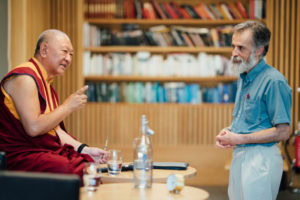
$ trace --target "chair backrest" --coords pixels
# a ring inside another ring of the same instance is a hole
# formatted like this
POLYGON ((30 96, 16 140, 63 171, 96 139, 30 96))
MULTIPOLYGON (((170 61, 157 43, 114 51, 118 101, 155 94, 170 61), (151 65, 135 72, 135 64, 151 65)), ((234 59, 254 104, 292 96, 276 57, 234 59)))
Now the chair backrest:
POLYGON ((6 169, 6 161, 5 152, 0 152, 0 170, 2 170, 6 169))
POLYGON ((68 175, 45 173, 20 172, 8 171, 0 171, 0 199, 7 200, 64 200, 79 200, 80 182, 80 178, 76 175, 68 175))

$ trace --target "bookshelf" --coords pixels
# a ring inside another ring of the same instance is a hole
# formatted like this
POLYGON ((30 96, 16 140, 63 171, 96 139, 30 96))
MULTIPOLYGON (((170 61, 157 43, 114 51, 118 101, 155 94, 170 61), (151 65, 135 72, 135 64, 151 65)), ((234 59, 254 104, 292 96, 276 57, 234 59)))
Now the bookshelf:
MULTIPOLYGON (((208 179, 203 179, 202 175, 207 173, 213 176, 220 166, 223 166, 231 152, 221 152, 215 148, 215 136, 222 128, 227 126, 231 123, 232 117, 233 103, 223 103, 219 104, 211 103, 192 104, 170 103, 115 103, 89 102, 84 110, 80 111, 81 124, 79 132, 81 141, 88 143, 90 145, 103 146, 107 134, 112 148, 117 148, 123 150, 125 159, 131 161, 132 147, 132 140, 140 134, 139 129, 140 115, 146 114, 151 127, 156 133, 153 137, 153 143, 155 151, 154 160, 161 161, 184 161, 189 162, 191 166, 195 166, 200 173, 190 184, 210 183, 215 184, 216 182, 226 184, 228 179, 227 172, 221 172, 218 180, 214 182, 208 179), (182 156, 174 156, 176 151, 182 152, 177 154, 182 156), (215 165, 209 165, 210 161, 215 165), (196 156, 200 153, 200 157, 196 156)), ((220 26, 234 25, 246 21, 243 19, 224 20, 174 19, 119 19, 89 18, 83 17, 83 23, 120 31, 123 24, 136 24, 142 29, 146 30, 153 26, 184 26, 196 28, 216 28, 220 26)), ((83 46, 82 52, 88 51, 92 54, 128 53, 132 55, 142 51, 150 52, 150 54, 159 54, 165 57, 170 54, 177 53, 186 53, 196 55, 203 52, 209 55, 219 55, 229 58, 232 51, 231 47, 201 46, 129 46, 125 45, 115 46, 107 45, 109 46, 83 46)), ((99 82, 110 83, 137 82, 158 82, 163 83, 174 82, 195 83, 205 87, 215 87, 220 83, 227 84, 236 81, 238 77, 232 76, 208 76, 204 77, 196 76, 187 76, 189 77, 175 76, 105 75, 86 75, 82 72, 81 76, 84 83, 88 82, 101 83, 99 82)), ((195 5, 199 1, 185 0, 177 1, 179 4, 184 3, 195 5)), ((203 2, 207 3, 212 2, 219 3, 225 0, 213 0, 203 2)), ((246 4, 247 0, 242 0, 242 4, 246 4)), ((265 22, 265 18, 257 20, 265 22)), ((160 2, 170 2, 162 0, 160 2)))
MULTIPOLYGON (((223 13, 221 17, 214 14, 215 18, 211 19, 199 15, 196 17, 191 15, 191 18, 187 18, 182 15, 182 19, 175 19, 167 12, 169 18, 162 19, 156 6, 156 19, 138 18, 139 9, 135 2, 140 2, 142 7, 145 6, 145 2, 152 4, 154 8, 156 3, 160 5, 169 5, 173 4, 171 0, 156 0, 112 1, 98 1, 98 6, 96 1, 90 1, 88 0, 84 2, 84 23, 89 25, 88 33, 84 24, 84 38, 90 37, 89 40, 94 40, 91 44, 84 42, 83 52, 90 52, 91 60, 93 55, 106 55, 116 53, 129 53, 133 56, 139 52, 148 52, 152 55, 157 54, 162 54, 165 59, 168 55, 180 53, 196 55, 200 53, 205 53, 209 55, 217 55, 230 58, 232 50, 230 42, 221 42, 222 27, 229 27, 245 21, 242 16, 238 17, 232 12, 230 17, 223 13), (150 40, 158 41, 155 45, 148 43, 144 45, 144 41, 140 46, 129 44, 116 44, 112 43, 106 44, 102 41, 98 41, 98 45, 94 45, 95 41, 102 38, 104 34, 113 34, 109 37, 116 37, 116 35, 122 35, 124 26, 133 24, 139 28, 134 29, 142 32, 143 41, 148 37, 154 37, 150 40), (125 3, 118 9, 118 2, 131 2, 136 9, 136 18, 128 17, 125 8, 125 3), (200 44, 192 36, 196 34, 200 39, 204 41, 206 37, 197 32, 202 28, 207 30, 210 41, 200 44), (155 29, 160 26, 166 27, 167 33, 158 32, 165 41, 161 43, 160 39, 154 38, 156 33, 152 31, 152 27, 155 29), (181 45, 179 43, 173 33, 173 31, 180 35, 179 39, 183 40, 181 45), (124 9, 121 13, 125 18, 117 18, 118 12, 123 9, 124 5, 124 9), (218 35, 216 40, 213 36, 213 31, 218 35), (150 30, 150 36, 144 33, 150 30), (92 27, 98 29, 91 31, 92 27), (191 42, 187 41, 186 36, 191 42), (167 39, 169 35, 171 39, 167 39)), ((159 74, 153 76, 149 76, 133 74, 124 74, 117 72, 117 75, 96 73, 98 74, 93 74, 97 66, 93 66, 93 70, 89 69, 84 69, 84 82, 89 84, 103 82, 107 83, 138 82, 146 83, 147 82, 158 82, 162 83, 173 82, 182 82, 186 84, 195 83, 205 87, 215 87, 219 84, 230 84, 238 79, 231 74, 225 74, 203 75, 189 76, 180 77, 174 76, 166 76, 159 74)), ((231 3, 239 13, 237 4, 248 5, 248 1, 242 1, 238 0, 233 3, 230 1, 223 1, 217 0, 198 2, 187 0, 181 0, 174 3, 178 9, 182 9, 189 5, 195 10, 202 4, 203 9, 214 6, 217 7, 225 6, 228 10, 231 3)), ((96 65, 94 61, 85 63, 86 55, 84 59, 84 67, 92 64, 96 65)), ((265 23, 265 19, 253 19, 261 21, 265 23)), ((94 94, 93 91, 88 94, 94 94)), ((207 61, 206 66, 209 65, 207 61)))
MULTIPOLYGON (((246 20, 242 19, 235 19, 231 20, 225 19, 219 20, 221 19, 215 20, 207 20, 187 19, 178 19, 180 20, 172 19, 99 19, 97 18, 93 19, 87 18, 84 20, 88 23, 92 24, 113 25, 126 24, 130 24, 135 23, 133 24, 150 25, 158 25, 162 24, 167 25, 186 25, 207 26, 228 25, 229 25, 241 23, 242 22, 246 20)), ((256 19, 263 22, 266 20, 262 19, 256 19)))
MULTIPOLYGON (((154 154, 154 161, 185 161, 197 169, 197 176, 192 180, 188 180, 187 185, 227 185, 228 173, 223 167, 230 156, 231 151, 226 151, 215 148, 215 136, 220 129, 231 123, 232 117, 233 104, 218 104, 204 103, 200 104, 150 103, 88 103, 85 108, 67 118, 66 123, 68 131, 81 141, 92 146, 104 147, 106 136, 109 136, 109 147, 123 150, 125 161, 132 161, 132 139, 140 135, 139 128, 140 116, 145 113, 149 120, 149 125, 157 133, 153 136, 154 154)), ((195 23, 187 26, 206 27, 218 26, 218 20, 148 20, 124 19, 88 19, 83 16, 84 8, 84 0, 70 1, 53 0, 51 4, 52 10, 57 10, 61 12, 51 12, 51 22, 56 22, 50 26, 66 31, 70 37, 76 50, 72 66, 64 77, 55 83, 61 100, 66 99, 68 95, 84 85, 84 81, 92 79, 96 82, 106 77, 96 77, 84 76, 82 66, 84 49, 82 39, 83 22, 101 24, 108 27, 118 27, 124 21, 129 23, 138 21, 145 27, 153 26, 153 21, 157 24, 177 23, 174 25, 185 25, 189 23, 195 23)), ((299 47, 295 41, 299 41, 299 11, 300 5, 296 0, 292 0, 288 2, 272 0, 266 0, 266 16, 263 20, 272 32, 270 47, 267 57, 268 63, 275 67, 285 75, 293 89, 293 110, 292 114, 294 131, 296 130, 299 117, 299 96, 295 89, 299 86, 299 47)), ((241 22, 237 20, 220 20, 221 25, 234 24, 241 22)), ((203 2, 229 2, 229 0, 203 0, 203 2)), ((199 1, 189 0, 179 0, 178 2, 196 3, 199 1)), ((120 47, 105 47, 105 54, 111 50, 106 48, 118 48, 120 47)), ((167 48, 158 47, 157 54, 167 48)), ((208 81, 216 82, 225 80, 216 80, 214 78, 208 81)), ((117 77, 107 77, 107 80, 112 80, 117 77)), ((216 48, 210 54, 218 53, 216 48)), ((249 0, 242 0, 243 4, 249 0)))
POLYGON ((103 46, 101 47, 90 47, 84 48, 84 50, 89 51, 95 53, 120 52, 130 52, 132 53, 142 51, 147 51, 153 53, 175 53, 179 52, 192 53, 197 53, 202 52, 218 54, 227 54, 225 55, 231 54, 232 50, 230 47, 217 47, 219 48, 211 47, 160 47, 140 46, 130 46, 132 47, 126 46, 103 46))
POLYGON ((237 80, 237 77, 233 76, 227 76, 207 77, 173 77, 143 76, 85 76, 85 79, 89 81, 99 81, 116 82, 120 82, 124 81, 129 82, 157 82, 155 81, 162 82, 181 82, 198 83, 202 84, 203 83, 212 83, 210 84, 217 82, 232 82, 237 80))

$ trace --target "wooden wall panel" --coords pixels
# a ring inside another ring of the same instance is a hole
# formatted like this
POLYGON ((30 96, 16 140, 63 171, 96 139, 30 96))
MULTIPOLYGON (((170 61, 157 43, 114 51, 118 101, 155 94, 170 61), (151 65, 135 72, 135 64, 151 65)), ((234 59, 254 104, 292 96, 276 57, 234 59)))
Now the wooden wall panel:
POLYGON ((10 25, 11 29, 10 42, 10 61, 11 67, 15 66, 22 63, 26 61, 33 56, 33 55, 39 35, 46 29, 50 27, 49 10, 49 0, 11 0, 10 3, 10 25))
POLYGON ((292 130, 296 130, 298 128, 299 114, 299 94, 296 89, 300 87, 299 82, 299 78, 300 76, 299 71, 300 65, 299 60, 300 54, 299 50, 300 38, 300 32, 299 28, 300 24, 299 16, 300 14, 300 10, 299 6, 300 2, 296 0, 285 0, 279 1, 273 0, 269 0, 267 5, 271 5, 266 12, 270 15, 267 17, 274 20, 267 20, 267 24, 270 29, 271 27, 272 36, 271 40, 272 46, 272 51, 268 53, 271 54, 267 57, 272 59, 268 62, 276 68, 282 73, 283 73, 292 89, 293 93, 292 100, 293 100, 292 117, 292 130))
MULTIPOLYGON (((50 0, 50 14, 51 28, 59 29, 67 34, 70 38, 72 42, 74 50, 74 54, 71 66, 69 68, 63 76, 56 79, 54 84, 60 98, 61 103, 71 94, 83 86, 83 79, 81 66, 82 58, 81 59, 82 41, 82 24, 81 26, 82 18, 82 1, 64 0, 50 0)), ((80 119, 78 113, 74 113, 65 120, 67 128, 75 137, 79 136, 80 125, 79 123, 80 119)))
POLYGON ((164 104, 113 104, 89 103, 80 113, 81 123, 86 125, 81 127, 80 140, 89 144, 99 146, 103 145, 107 136, 111 144, 118 145, 130 146, 134 138, 140 135, 140 123, 141 115, 144 113, 149 121, 149 125, 156 133, 152 138, 153 144, 160 146, 188 145, 215 145, 215 137, 222 128, 231 124, 233 104, 219 105, 208 104, 192 105, 164 104))

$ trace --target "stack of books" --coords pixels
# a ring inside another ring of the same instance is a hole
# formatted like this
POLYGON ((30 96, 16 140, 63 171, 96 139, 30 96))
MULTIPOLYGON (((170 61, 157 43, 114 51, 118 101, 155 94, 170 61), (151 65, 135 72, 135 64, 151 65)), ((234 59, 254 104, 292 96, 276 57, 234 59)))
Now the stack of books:
POLYGON ((106 28, 102 28, 98 26, 85 23, 84 26, 84 47, 97 46, 141 46, 139 45, 148 46, 178 46, 201 47, 230 47, 232 38, 232 31, 233 27, 232 25, 216 27, 212 28, 200 28, 180 26, 172 26, 168 27, 164 25, 155 26, 151 27, 147 30, 141 29, 136 25, 132 24, 128 24, 124 25, 122 30, 114 30, 106 28))
POLYGON ((135 54, 123 53, 93 54, 88 51, 84 51, 84 58, 83 71, 85 76, 138 76, 183 77, 204 77, 227 76, 235 76, 230 67, 229 59, 221 55, 212 55, 204 53, 199 53, 198 55, 181 53, 168 54, 164 59, 164 56, 160 54, 152 54, 149 52, 139 52, 135 54))
POLYGON ((176 1, 162 2, 155 0, 144 1, 140 0, 85 0, 85 18, 111 18, 144 19, 200 19, 207 20, 230 19, 261 19, 265 18, 265 0, 249 0, 249 4, 245 5, 238 0, 233 2, 207 3, 200 2, 192 5, 188 4, 178 4, 176 1))
POLYGON ((220 84, 216 87, 207 88, 203 88, 198 84, 186 84, 181 82, 159 83, 157 82, 153 83, 149 82, 143 83, 144 82, 114 83, 104 83, 86 82, 87 85, 89 85, 87 93, 89 102, 106 102, 115 103, 119 102, 134 103, 182 103, 199 104, 203 102, 210 103, 230 103, 234 102, 236 93, 236 82, 229 84, 220 84))

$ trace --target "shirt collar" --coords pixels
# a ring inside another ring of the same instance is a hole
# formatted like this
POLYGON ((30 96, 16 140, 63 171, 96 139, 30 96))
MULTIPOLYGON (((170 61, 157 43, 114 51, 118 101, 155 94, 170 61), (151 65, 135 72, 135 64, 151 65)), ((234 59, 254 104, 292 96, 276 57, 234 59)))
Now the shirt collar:
POLYGON ((43 77, 46 82, 47 83, 51 84, 53 81, 53 79, 49 80, 48 79, 48 73, 47 72, 41 63, 34 57, 31 59, 35 60, 33 61, 36 62, 36 63, 40 69, 41 72, 43 77))
POLYGON ((247 73, 245 72, 240 74, 240 78, 245 81, 246 84, 253 81, 259 73, 263 71, 265 69, 266 65, 265 61, 263 60, 265 59, 261 59, 257 65, 251 70, 249 71, 251 72, 247 73))

